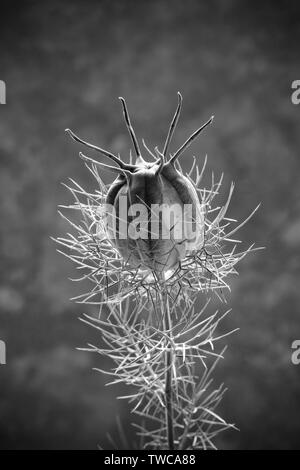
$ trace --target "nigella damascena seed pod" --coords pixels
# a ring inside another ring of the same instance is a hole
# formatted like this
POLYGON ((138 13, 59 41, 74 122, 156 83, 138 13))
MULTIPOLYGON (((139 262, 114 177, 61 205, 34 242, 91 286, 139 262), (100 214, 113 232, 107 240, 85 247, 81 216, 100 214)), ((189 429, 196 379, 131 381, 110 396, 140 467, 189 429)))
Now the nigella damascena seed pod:
POLYGON ((175 167, 177 159, 206 126, 212 122, 213 117, 191 135, 183 145, 172 155, 168 156, 168 148, 178 120, 182 103, 182 97, 178 92, 178 105, 169 130, 162 153, 156 148, 156 156, 152 154, 154 161, 148 163, 142 156, 139 145, 130 121, 125 101, 121 98, 125 121, 133 143, 136 155, 136 163, 125 164, 120 158, 104 150, 83 141, 70 131, 68 131, 74 139, 107 156, 116 163, 118 167, 109 166, 91 159, 81 153, 81 158, 119 174, 117 178, 111 186, 106 197, 106 218, 105 222, 107 234, 125 261, 130 267, 162 272, 176 267, 181 260, 185 258, 187 251, 202 248, 204 241, 204 214, 197 192, 190 180, 175 167))

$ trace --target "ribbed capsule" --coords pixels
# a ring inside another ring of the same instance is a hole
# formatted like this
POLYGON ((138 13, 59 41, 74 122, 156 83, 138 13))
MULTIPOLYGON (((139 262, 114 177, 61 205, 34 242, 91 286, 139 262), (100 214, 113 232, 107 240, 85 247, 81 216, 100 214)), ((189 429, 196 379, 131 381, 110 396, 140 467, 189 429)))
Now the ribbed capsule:
POLYGON ((117 173, 118 177, 112 184, 106 196, 106 230, 110 239, 118 250, 125 262, 132 268, 161 272, 175 268, 186 256, 187 252, 201 248, 204 243, 204 214, 196 189, 188 178, 175 168, 176 161, 206 126, 212 122, 213 117, 191 135, 183 145, 172 155, 168 155, 168 150, 179 116, 182 104, 182 97, 178 92, 178 105, 170 126, 162 153, 156 148, 155 161, 147 162, 142 156, 138 142, 131 124, 125 101, 121 98, 125 121, 132 140, 136 156, 135 164, 126 164, 118 157, 100 148, 83 141, 74 134, 68 130, 73 139, 105 155, 119 166, 109 166, 84 155, 80 154, 83 159, 117 173))

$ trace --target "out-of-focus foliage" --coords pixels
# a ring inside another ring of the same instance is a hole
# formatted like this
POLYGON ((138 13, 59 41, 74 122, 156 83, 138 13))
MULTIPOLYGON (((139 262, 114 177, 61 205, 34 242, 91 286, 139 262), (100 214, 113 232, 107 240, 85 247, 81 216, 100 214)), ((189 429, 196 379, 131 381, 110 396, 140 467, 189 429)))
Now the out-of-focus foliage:
MULTIPOLYGON (((241 239, 267 246, 266 251, 248 258, 240 266, 240 277, 232 279, 229 303, 233 310, 223 329, 241 328, 240 332, 231 338, 226 358, 217 371, 217 378, 229 387, 220 412, 242 430, 224 435, 219 448, 299 448, 300 367, 291 364, 291 342, 300 338, 299 286, 300 207, 297 184, 300 171, 300 107, 291 104, 291 82, 299 78, 299 8, 296 1, 256 3, 243 1, 141 1, 44 2, 3 3, 1 14, 0 49, 0 78, 7 84, 7 105, 0 105, 0 186, 1 236, 0 337, 7 342, 7 365, 0 368, 0 448, 94 448, 105 441, 105 432, 117 433, 116 412, 120 416, 130 438, 130 418, 125 402, 116 402, 111 389, 104 388, 104 377, 89 370, 102 359, 75 351, 76 346, 99 342, 96 332, 76 320, 82 309, 67 300, 77 293, 78 286, 66 280, 73 268, 72 264, 55 253, 55 246, 48 237, 65 231, 67 227, 57 215, 56 207, 67 195, 59 183, 71 176, 86 186, 94 183, 63 131, 70 126, 84 138, 129 158, 130 143, 124 128, 117 97, 121 95, 127 99, 138 135, 153 146, 162 144, 173 109, 177 89, 185 95, 183 117, 174 138, 174 149, 182 143, 191 131, 212 114, 216 116, 213 127, 186 154, 182 167, 190 168, 193 154, 201 160, 208 154, 208 167, 218 175, 224 170, 228 187, 231 180, 237 182, 229 216, 242 219, 262 200, 262 206, 251 222, 241 229, 241 239)), ((103 175, 108 183, 111 176, 103 175)))

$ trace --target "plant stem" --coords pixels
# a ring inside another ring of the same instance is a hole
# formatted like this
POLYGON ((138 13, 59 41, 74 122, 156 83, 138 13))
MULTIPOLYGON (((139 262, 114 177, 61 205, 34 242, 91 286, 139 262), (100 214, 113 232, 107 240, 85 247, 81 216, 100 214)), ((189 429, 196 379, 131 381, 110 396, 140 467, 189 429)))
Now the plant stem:
MULTIPOLYGON (((166 418, 167 436, 168 446, 169 450, 174 450, 174 438, 173 415, 173 392, 172 388, 173 370, 172 363, 173 365, 173 353, 172 344, 170 340, 167 346, 165 357, 165 365, 166 369, 165 374, 165 394, 166 414, 166 418)), ((171 320, 169 302, 168 295, 165 289, 162 298, 163 302, 162 305, 164 324, 164 330, 170 332, 167 334, 171 334, 171 320)))

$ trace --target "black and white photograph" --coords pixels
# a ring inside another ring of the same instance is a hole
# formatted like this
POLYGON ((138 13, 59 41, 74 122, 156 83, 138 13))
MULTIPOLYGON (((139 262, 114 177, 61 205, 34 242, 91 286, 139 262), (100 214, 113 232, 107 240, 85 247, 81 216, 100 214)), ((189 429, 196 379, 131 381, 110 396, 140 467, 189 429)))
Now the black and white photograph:
POLYGON ((99 464, 131 467, 147 465, 200 465, 203 450, 300 450, 300 5, 299 1, 201 0, 27 0, 20 2, 3 0, 0 6, 0 445, 0 450, 96 450, 99 464))

